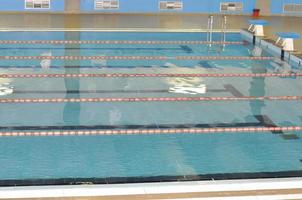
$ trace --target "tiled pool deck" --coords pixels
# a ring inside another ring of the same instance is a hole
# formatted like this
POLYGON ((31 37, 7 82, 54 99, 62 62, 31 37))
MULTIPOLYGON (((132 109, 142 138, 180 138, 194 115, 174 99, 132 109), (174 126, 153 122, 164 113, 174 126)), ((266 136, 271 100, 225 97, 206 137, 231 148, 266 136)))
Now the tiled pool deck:
MULTIPOLYGON (((302 195, 302 189, 281 189, 279 190, 253 190, 249 191, 217 192, 212 192, 190 193, 168 194, 137 195, 119 196, 95 197, 77 197, 55 198, 39 198, 34 200, 49 200, 56 199, 73 200, 77 199, 78 200, 154 200, 171 199, 175 200, 188 199, 214 199, 219 198, 234 199, 239 198, 244 199, 244 198, 252 200, 259 200, 263 199, 263 196, 276 196, 285 200, 289 200, 293 198, 289 195, 295 196, 302 195)), ((296 197, 292 199, 297 199, 296 197)), ((300 199, 302 198, 297 198, 300 199)))

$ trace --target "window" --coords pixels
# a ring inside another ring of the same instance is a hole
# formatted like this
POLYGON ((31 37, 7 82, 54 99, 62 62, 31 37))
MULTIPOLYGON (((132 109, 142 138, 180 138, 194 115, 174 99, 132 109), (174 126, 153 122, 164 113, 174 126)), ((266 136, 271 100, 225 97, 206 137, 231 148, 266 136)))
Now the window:
POLYGON ((283 7, 283 11, 287 13, 302 13, 302 4, 284 4, 283 7))
POLYGON ((183 2, 181 1, 159 1, 159 9, 162 10, 182 10, 183 8, 183 2))
POLYGON ((50 9, 50 0, 25 0, 25 9, 50 9))
POLYGON ((95 1, 94 4, 95 2, 94 8, 95 6, 95 10, 114 10, 119 9, 119 1, 117 0, 95 0, 95 1))
POLYGON ((221 3, 220 6, 220 11, 223 12, 242 12, 243 10, 243 3, 241 2, 228 2, 226 3, 221 3))

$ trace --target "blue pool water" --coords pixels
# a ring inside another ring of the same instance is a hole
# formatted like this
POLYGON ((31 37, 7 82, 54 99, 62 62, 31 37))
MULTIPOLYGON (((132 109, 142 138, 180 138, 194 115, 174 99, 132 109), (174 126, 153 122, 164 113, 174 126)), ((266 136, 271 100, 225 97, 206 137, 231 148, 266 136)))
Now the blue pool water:
MULTIPOLYGON (((83 180, 90 182, 103 179, 107 182, 124 182, 176 180, 190 180, 186 177, 202 177, 208 179, 219 177, 225 179, 255 177, 302 176, 302 132, 223 133, 208 134, 138 135, 92 136, 25 137, 0 137, 0 185, 37 184, 53 184, 58 182, 50 180, 66 179, 73 183, 83 180)), ((149 128, 158 129, 171 128, 218 127, 275 126, 302 126, 301 101, 257 101, 244 101, 156 102, 58 103, 0 103, 0 132, 71 130, 124 129, 149 128)), ((226 45, 220 53, 221 45, 213 45, 209 52, 207 45, 177 44, 144 45, 138 44, 72 44, 68 45, 34 44, 0 44, 0 56, 162 56, 168 56, 166 60, 0 60, 0 74, 80 74, 119 73, 132 74, 142 73, 151 74, 170 73, 183 74, 270 73, 301 73, 301 66, 283 62, 276 58, 269 60, 176 60, 175 56, 254 56, 255 49, 250 43, 236 45, 226 45)), ((173 77, 148 77, 134 78, 0 78, 0 99, 37 98, 92 98, 96 97, 109 98, 136 97, 201 97, 280 96, 300 96, 302 84, 301 77, 173 77)), ((206 35, 201 33, 147 33, 45 32, 1 32, 0 40, 121 40, 194 41, 206 40, 206 35)), ((240 33, 228 33, 226 41, 243 41, 240 33)), ((256 56, 274 56, 264 50, 256 56)), ((219 41, 221 36, 217 32, 213 39, 219 41)))

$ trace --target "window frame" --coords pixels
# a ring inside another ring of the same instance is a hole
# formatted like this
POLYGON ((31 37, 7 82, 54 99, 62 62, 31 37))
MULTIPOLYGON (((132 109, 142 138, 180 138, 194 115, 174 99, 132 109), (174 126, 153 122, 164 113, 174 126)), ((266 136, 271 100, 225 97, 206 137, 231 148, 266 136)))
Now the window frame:
POLYGON ((94 0, 94 10, 100 11, 105 10, 103 11, 110 10, 119 10, 120 8, 120 1, 118 0, 94 0), (110 1, 111 2, 116 1, 117 3, 117 7, 115 8, 103 8, 105 7, 101 8, 97 8, 97 2, 101 2, 99 1, 105 2, 106 1, 110 1))
POLYGON ((244 11, 244 2, 220 2, 220 13, 228 13, 232 12, 241 13, 244 11), (224 4, 241 4, 242 5, 241 9, 242 8, 241 10, 222 10, 222 5, 224 4))
POLYGON ((286 5, 301 6, 302 6, 302 3, 283 3, 282 8, 283 13, 290 14, 302 14, 302 10, 300 11, 286 11, 285 8, 286 5))
POLYGON ((25 10, 50 10, 51 8, 51 0, 24 0, 24 6, 25 10), (49 7, 45 8, 43 8, 43 1, 48 1, 48 3, 49 7), (29 8, 28 6, 27 8, 27 4, 28 2, 32 2, 33 3, 33 7, 29 8), (35 4, 41 4, 41 7, 39 8, 35 8, 35 4), (37 3, 40 2, 42 3, 37 3))
POLYGON ((158 3, 158 10, 161 11, 183 11, 184 5, 183 1, 181 0, 159 0, 158 3), (161 7, 161 3, 163 3, 163 2, 167 3, 172 2, 179 2, 181 4, 181 8, 171 9, 162 9, 161 7))

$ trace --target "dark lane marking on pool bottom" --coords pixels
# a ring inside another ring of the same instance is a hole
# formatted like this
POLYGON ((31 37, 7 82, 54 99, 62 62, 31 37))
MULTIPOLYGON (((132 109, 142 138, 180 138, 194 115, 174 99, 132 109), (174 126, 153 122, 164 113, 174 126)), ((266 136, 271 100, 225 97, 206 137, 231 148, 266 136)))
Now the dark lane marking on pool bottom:
POLYGON ((231 84, 226 84, 224 85, 223 85, 225 89, 231 93, 234 97, 244 97, 244 95, 237 89, 231 84))
MULTIPOLYGON (((131 73, 127 74, 128 73, 95 73, 93 74, 0 74, 0 78, 146 78, 175 77, 206 77, 204 78, 211 77, 216 78, 233 77, 237 77, 241 78, 246 77, 298 77, 302 76, 302 73, 236 73, 229 73, 211 74, 203 73, 205 74, 189 73, 180 74, 166 73, 143 73, 139 74, 139 73, 135 74, 131 73)), ((224 85, 225 88, 233 91, 239 95, 240 95, 237 89, 233 86, 229 84, 224 85)))
POLYGON ((223 180, 250 179, 269 178, 293 178, 302 177, 302 170, 293 170, 291 171, 263 172, 256 172, 246 173, 248 172, 240 173, 228 173, 206 174, 192 175, 172 176, 152 176, 146 177, 142 176, 138 177, 116 177, 96 178, 98 177, 90 178, 70 178, 48 179, 33 179, 11 180, 0 180, 0 187, 23 186, 36 186, 59 185, 71 185, 104 184, 114 184, 137 183, 143 183, 166 182, 175 182, 190 181, 223 180))
MULTIPOLYGON (((263 125, 266 127, 279 127, 266 115, 255 115, 254 117, 259 121, 263 122, 263 125)), ((272 133, 282 134, 284 132, 280 131, 272 131, 272 133)))
MULTIPOLYGON (((162 124, 140 125, 86 125, 78 126, 80 125, 74 126, 73 125, 67 126, 4 126, 0 126, 0 131, 21 131, 38 130, 42 131, 59 130, 86 130, 109 129, 153 129, 160 128, 164 129, 181 128, 217 128, 221 127, 225 128, 240 127, 270 127, 272 124, 274 127, 278 127, 272 123, 268 116, 264 115, 254 115, 254 118, 259 122, 253 122, 231 123, 225 123, 203 124, 162 124)), ((272 133, 284 133, 281 131, 272 131, 272 133)))
POLYGON ((299 139, 301 138, 297 135, 295 134, 291 134, 285 133, 287 134, 283 134, 281 135, 283 139, 288 140, 294 140, 299 139))
POLYGON ((157 129, 155 128, 165 129, 178 128, 176 129, 185 128, 216 128, 221 127, 225 128, 238 127, 257 127, 264 126, 266 125, 261 122, 253 122, 249 123, 227 123, 205 124, 164 124, 142 125, 89 125, 83 126, 85 125, 77 126, 4 126, 0 126, 0 130, 3 131, 23 131, 38 130, 42 131, 61 130, 93 130, 102 129, 100 130, 107 129, 117 130, 120 129, 157 129))
MULTIPOLYGON (((175 94, 175 92, 170 92, 169 90, 165 89, 161 90, 65 90, 67 91, 51 90, 44 91, 42 90, 25 90, 27 91, 15 90, 14 89, 13 94, 88 94, 107 93, 166 93, 175 94)), ((221 89, 207 89, 207 93, 210 92, 214 92, 212 93, 219 92, 228 92, 227 90, 221 89)))
POLYGON ((185 45, 180 45, 180 47, 184 52, 189 53, 193 53, 193 51, 189 46, 185 45))
POLYGON ((233 97, 225 96, 227 97, 139 97, 117 98, 14 98, 0 99, 0 103, 75 103, 86 102, 90 103, 113 102, 199 102, 204 101, 208 102, 227 101, 302 101, 302 96, 261 96, 259 97, 255 96, 233 97))
MULTIPOLYGON (((266 127, 278 127, 278 125, 277 125, 272 121, 274 120, 271 120, 269 116, 265 115, 254 115, 254 117, 266 127)), ((277 134, 281 134, 281 137, 286 140, 300 139, 301 138, 297 135, 292 133, 288 134, 289 133, 283 133, 285 132, 281 131, 277 130, 279 131, 272 131, 272 133, 277 134)))

